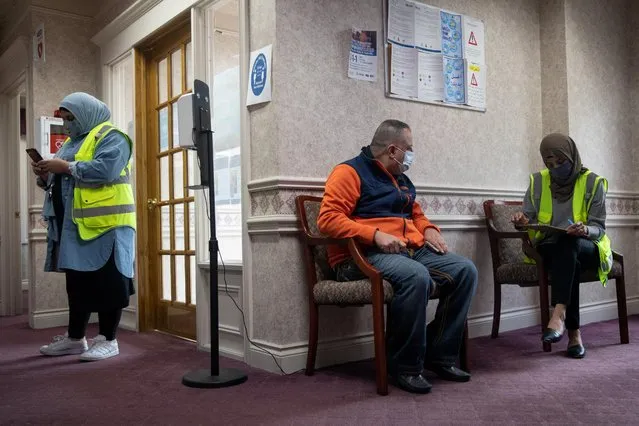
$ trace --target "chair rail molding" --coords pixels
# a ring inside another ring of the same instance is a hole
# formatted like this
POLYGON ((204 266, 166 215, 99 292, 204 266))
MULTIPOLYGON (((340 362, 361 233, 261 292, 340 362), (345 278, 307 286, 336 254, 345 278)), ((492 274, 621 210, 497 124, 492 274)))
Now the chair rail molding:
MULTIPOLYGON (((321 195, 324 189, 325 178, 278 176, 250 181, 247 186, 250 197, 250 216, 246 222, 249 235, 270 234, 288 234, 297 233, 299 229, 295 211, 295 197, 302 194, 321 195)), ((482 202, 488 199, 520 200, 524 197, 525 189, 467 187, 455 186, 439 186, 416 183, 417 199, 429 219, 445 230, 463 231, 468 230, 483 230, 485 226, 482 202)), ((607 198, 608 216, 607 223, 610 228, 639 228, 639 192, 623 191, 609 191, 607 198)))

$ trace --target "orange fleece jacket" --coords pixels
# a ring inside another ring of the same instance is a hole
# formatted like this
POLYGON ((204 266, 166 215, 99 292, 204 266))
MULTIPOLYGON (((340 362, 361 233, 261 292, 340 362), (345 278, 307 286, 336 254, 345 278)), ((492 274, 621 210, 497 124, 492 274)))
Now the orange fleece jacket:
MULTIPOLYGON (((360 197, 360 177, 354 168, 346 164, 339 164, 328 177, 318 219, 318 226, 321 233, 333 238, 354 238, 363 245, 374 246, 374 235, 377 230, 394 236, 406 243, 408 248, 419 249, 425 244, 424 231, 428 228, 433 228, 439 231, 438 227, 431 223, 424 214, 418 202, 413 200, 412 219, 405 219, 401 217, 360 218, 351 216, 360 197)), ((329 264, 333 267, 351 257, 348 248, 334 245, 328 247, 329 264)), ((378 162, 379 166, 387 173, 395 186, 399 189, 396 179, 378 162)))

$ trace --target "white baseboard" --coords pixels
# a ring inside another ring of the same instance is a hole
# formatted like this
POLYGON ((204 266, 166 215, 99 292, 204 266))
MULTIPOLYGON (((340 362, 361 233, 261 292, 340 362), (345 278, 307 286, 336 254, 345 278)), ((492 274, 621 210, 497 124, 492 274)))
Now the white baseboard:
MULTIPOLYGON (((316 368, 360 360, 372 358, 374 354, 373 337, 371 332, 327 342, 319 341, 316 368)), ((290 373, 305 368, 307 353, 307 343, 303 342, 281 345, 260 341, 255 342, 273 354, 275 358, 285 372, 290 373)), ((500 326, 501 333, 518 329, 539 325, 540 321, 539 308, 533 308, 529 307, 502 311, 500 326)), ((612 300, 581 305, 581 323, 585 324, 609 320, 617 318, 617 311, 616 300, 612 300)), ((274 361, 272 356, 256 346, 251 345, 246 362, 252 366, 276 373, 281 373, 274 361)), ((469 334, 470 338, 490 335, 492 327, 492 313, 469 317, 469 334)), ((639 314, 639 296, 627 298, 628 315, 639 314)))
POLYGON ((138 332, 138 315, 136 307, 130 306, 123 309, 122 315, 119 327, 126 330, 138 332))
MULTIPOLYGON (((42 310, 34 312, 29 315, 29 324, 32 329, 42 329, 67 326, 69 321, 68 308, 63 308, 59 309, 42 310)), ((97 322, 97 314, 93 313, 90 318, 90 323, 94 323, 97 322)))
MULTIPOLYGON (((243 351, 239 351, 233 348, 227 346, 223 346, 221 341, 220 343, 219 352, 220 356, 224 357, 243 362, 245 361, 243 351)), ((210 352, 210 344, 206 344, 204 345, 198 345, 198 350, 210 352)))
MULTIPOLYGON (((540 309, 527 307, 506 310, 502 310, 500 324, 500 333, 524 328, 534 326, 540 324, 540 309)), ((584 304, 580 307, 580 320, 582 325, 594 322, 606 321, 617 318, 617 306, 616 299, 611 300, 584 304)), ((488 313, 469 317, 469 338, 491 335, 492 327, 492 313, 488 313)), ((629 315, 639 314, 639 296, 627 298, 627 307, 629 315)))
MULTIPOLYGON (((275 358, 285 373, 289 374, 305 368, 307 353, 307 343, 280 346, 261 341, 255 341, 261 348, 251 345, 249 351, 249 355, 246 361, 251 366, 276 373, 281 373, 273 358, 275 358), (265 352, 264 348, 273 354, 273 356, 265 352)), ((372 358, 374 354, 373 338, 372 333, 365 333, 360 335, 327 342, 319 342, 316 361, 316 368, 339 364, 372 358)))

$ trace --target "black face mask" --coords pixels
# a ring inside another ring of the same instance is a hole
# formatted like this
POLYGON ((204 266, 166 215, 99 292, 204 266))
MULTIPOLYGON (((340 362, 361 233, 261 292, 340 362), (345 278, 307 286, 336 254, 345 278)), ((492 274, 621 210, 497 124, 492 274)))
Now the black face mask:
POLYGON ((571 175, 572 171, 572 165, 569 161, 565 161, 564 163, 555 168, 549 169, 551 176, 555 179, 559 181, 564 181, 568 179, 571 175))

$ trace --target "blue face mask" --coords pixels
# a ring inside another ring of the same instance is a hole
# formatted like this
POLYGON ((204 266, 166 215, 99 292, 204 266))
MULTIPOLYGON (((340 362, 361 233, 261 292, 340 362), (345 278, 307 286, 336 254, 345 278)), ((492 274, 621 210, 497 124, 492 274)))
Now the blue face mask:
POLYGON ((402 173, 406 172, 410 167, 412 164, 414 160, 414 152, 410 151, 402 151, 401 149, 397 148, 398 149, 404 153, 404 158, 403 163, 398 163, 400 162, 393 158, 398 164, 400 164, 402 171, 402 173))
POLYGON ((72 138, 74 138, 80 136, 81 132, 81 130, 79 124, 77 120, 67 121, 69 120, 64 120, 63 125, 65 132, 72 138))
POLYGON ((563 181, 568 179, 571 175, 572 171, 572 165, 569 161, 565 161, 565 162, 557 167, 550 169, 549 170, 551 177, 557 180, 563 181))

